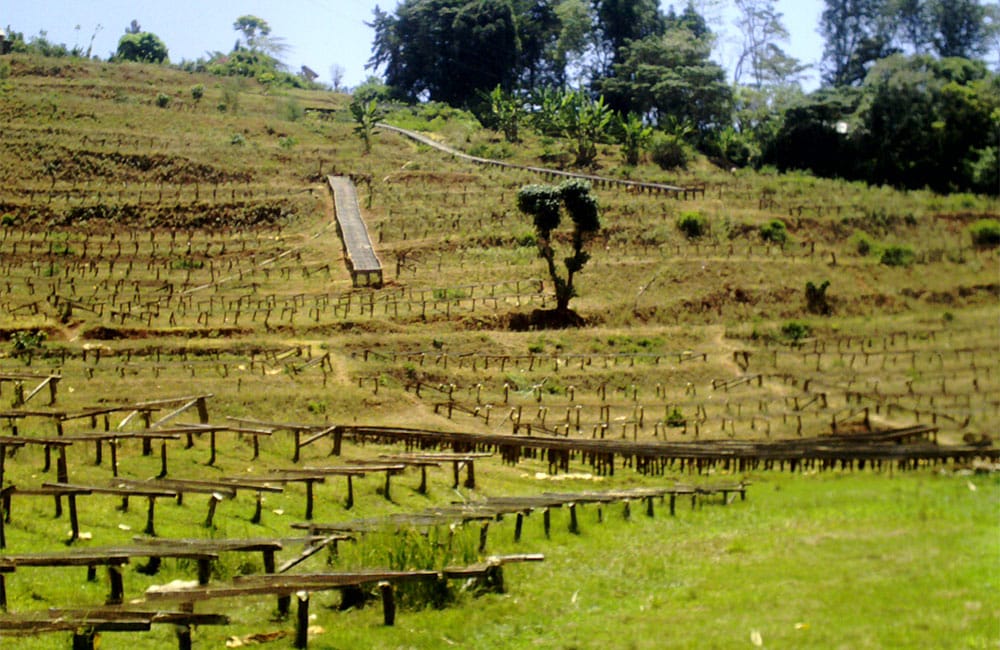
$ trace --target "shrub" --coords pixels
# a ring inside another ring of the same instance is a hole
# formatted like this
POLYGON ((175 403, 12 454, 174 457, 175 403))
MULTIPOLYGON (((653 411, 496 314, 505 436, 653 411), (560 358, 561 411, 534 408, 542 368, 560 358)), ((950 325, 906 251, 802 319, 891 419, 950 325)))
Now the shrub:
POLYGON ((760 227, 760 235, 762 240, 780 245, 784 245, 788 239, 788 235, 785 223, 779 219, 773 219, 766 224, 760 227))
POLYGON ((170 96, 164 93, 159 93, 156 98, 156 105, 161 108, 165 108, 169 106, 171 101, 170 96))
POLYGON ((686 166, 689 159, 688 151, 683 139, 675 135, 659 133, 653 136, 649 145, 650 156, 655 163, 664 169, 682 168, 686 166))
POLYGON ((829 280, 825 280, 821 284, 817 285, 811 282, 807 282, 805 286, 805 293, 807 304, 807 308, 810 313, 821 315, 828 315, 832 313, 832 309, 826 296, 826 290, 830 284, 829 280))
POLYGON ((198 84, 191 87, 190 92, 192 98, 195 102, 199 102, 203 98, 204 94, 204 87, 202 84, 198 84))
POLYGON ((241 133, 236 133, 231 136, 230 140, 230 144, 236 146, 243 146, 246 142, 244 137, 241 133))
POLYGON ((805 338, 809 337, 812 333, 811 327, 807 324, 799 321, 789 321, 782 326, 780 331, 782 338, 791 343, 796 343, 805 338))
POLYGON ((974 246, 981 248, 994 248, 1000 245, 1000 221, 993 219, 981 219, 972 224, 969 228, 969 232, 974 246))
POLYGON ((880 260, 881 264, 894 267, 901 266, 909 266, 914 262, 915 256, 914 252, 908 246, 894 245, 886 247, 883 251, 880 260))
POLYGON ((692 239, 698 238, 706 234, 709 228, 706 218, 698 212, 689 211, 681 213, 676 222, 677 227, 687 238, 692 239))
POLYGON ((295 122, 301 119, 304 115, 304 109, 300 103, 294 98, 288 98, 282 105, 281 110, 283 118, 288 121, 295 122))
POLYGON ((686 419, 678 407, 674 406, 665 419, 665 424, 670 427, 682 427, 686 425, 686 419))
POLYGON ((856 231, 852 237, 855 247, 856 252, 861 256, 867 256, 872 253, 875 245, 867 235, 867 234, 861 231, 856 231))

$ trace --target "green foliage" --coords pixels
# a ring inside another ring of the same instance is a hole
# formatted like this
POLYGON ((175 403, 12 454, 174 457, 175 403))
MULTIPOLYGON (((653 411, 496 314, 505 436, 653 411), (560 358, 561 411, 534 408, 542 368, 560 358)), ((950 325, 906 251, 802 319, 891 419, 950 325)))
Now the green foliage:
POLYGON ((290 122, 296 122, 304 117, 304 109, 297 99, 293 97, 288 97, 281 105, 281 114, 283 119, 290 122))
POLYGON ((889 245, 883 249, 880 259, 880 263, 887 266, 896 267, 903 267, 912 265, 915 259, 915 255, 913 251, 910 247, 903 245, 889 245))
POLYGON ((689 148, 681 137, 675 134, 657 133, 651 137, 649 148, 651 159, 663 169, 685 168, 690 158, 689 148))
POLYGON ((808 324, 798 321, 788 321, 781 326, 780 331, 781 337, 786 341, 790 343, 797 343, 806 338, 812 336, 812 329, 808 324))
POLYGON ((548 273, 554 284, 558 311, 567 311, 569 302, 576 295, 573 282, 575 274, 582 270, 589 260, 589 254, 583 249, 590 237, 600 229, 599 209, 596 200, 591 193, 589 183, 581 180, 569 180, 558 186, 536 185, 524 186, 518 191, 518 209, 532 217, 537 233, 537 243, 540 256, 546 261, 548 273), (567 272, 564 278, 556 269, 552 232, 559 224, 563 206, 573 223, 572 240, 572 254, 562 260, 567 272))
POLYGON ((230 144, 234 146, 242 146, 246 144, 246 140, 242 133, 234 133, 230 138, 230 144))
POLYGON ((120 38, 115 56, 115 60, 151 63, 162 63, 166 61, 168 56, 168 51, 166 46, 160 38, 154 34, 146 32, 126 33, 120 38))
POLYGON ((830 285, 830 280, 824 280, 821 284, 817 285, 810 281, 805 284, 805 294, 808 311, 813 314, 828 316, 833 312, 826 295, 826 291, 830 285))
POLYGON ((927 187, 939 192, 972 190, 993 194, 1000 192, 992 147, 1000 118, 1000 78, 981 62, 962 59, 936 59, 926 56, 893 55, 875 63, 859 88, 821 89, 785 112, 783 124, 768 143, 762 161, 775 164, 781 169, 808 169, 821 176, 835 176, 912 189, 927 187))
POLYGON ((171 101, 171 97, 164 93, 159 93, 156 98, 156 105, 160 108, 166 108, 170 105, 171 101))
POLYGON ((700 238, 709 232, 709 225, 707 220, 700 212, 692 211, 685 211, 680 214, 676 221, 677 228, 689 239, 693 239, 700 238))
POLYGON ((645 125, 641 117, 633 113, 629 113, 626 117, 621 114, 616 114, 616 134, 622 146, 622 153, 625 163, 633 166, 638 164, 642 150, 647 147, 653 135, 652 127, 645 125))
POLYGON ((239 83, 235 81, 223 84, 221 100, 217 107, 220 112, 224 112, 232 114, 238 113, 240 108, 240 100, 241 88, 239 83))
POLYGON ((354 132, 362 142, 364 155, 370 153, 372 138, 377 132, 375 127, 383 117, 383 113, 379 108, 376 100, 372 99, 363 103, 356 99, 350 105, 350 110, 355 123, 354 132))
POLYGON ((44 331, 40 330, 19 330, 12 333, 10 337, 10 353, 12 357, 20 359, 26 365, 30 365, 33 356, 44 348, 44 343, 46 339, 46 335, 44 331))
POLYGON ((557 127, 562 135, 572 142, 576 166, 587 166, 592 164, 597 156, 597 144, 606 138, 608 129, 614 114, 602 96, 595 100, 582 90, 572 90, 561 93, 555 119, 557 127))
POLYGON ((652 116, 655 125, 662 128, 668 118, 689 122, 701 135, 729 122, 732 109, 732 93, 723 68, 711 60, 711 38, 700 37, 686 27, 677 27, 659 35, 653 35, 626 43, 619 61, 614 64, 614 74, 596 81, 597 89, 606 95, 611 106, 616 110, 652 116))
POLYGON ((498 85, 486 96, 489 103, 489 114, 488 125, 503 133, 506 141, 510 143, 519 142, 519 128, 526 115, 522 102, 518 97, 506 92, 498 85))
POLYGON ((968 230, 970 234, 973 245, 980 248, 994 248, 1000 246, 1000 221, 993 219, 982 219, 973 223, 968 230))
POLYGON ((667 426, 677 428, 686 426, 686 418, 683 414, 678 406, 673 406, 668 413, 664 420, 664 422, 667 426))
POLYGON ((876 248, 876 243, 872 241, 870 237, 863 231, 855 231, 851 238, 854 248, 858 255, 863 256, 867 256, 873 252, 876 248))
POLYGON ((203 98, 205 89, 203 84, 196 84, 190 88, 190 94, 192 98, 195 102, 199 102, 203 98))
POLYGON ((787 242, 788 236, 786 225, 781 219, 773 219, 761 226, 759 230, 760 236, 763 241, 783 245, 787 242))

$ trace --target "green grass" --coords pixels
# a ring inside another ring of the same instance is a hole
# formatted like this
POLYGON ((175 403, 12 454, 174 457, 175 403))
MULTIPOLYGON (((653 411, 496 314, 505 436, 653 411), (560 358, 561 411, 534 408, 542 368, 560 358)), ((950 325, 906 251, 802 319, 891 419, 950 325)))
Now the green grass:
MULTIPOLYGON (((526 519, 521 543, 512 543, 513 519, 491 526, 489 552, 542 552, 547 558, 542 564, 509 565, 505 571, 509 593, 476 597, 466 594, 445 608, 402 609, 394 628, 383 628, 378 605, 347 612, 330 611, 324 605, 339 602, 335 594, 315 594, 311 609, 324 633, 312 639, 309 647, 446 647, 452 644, 488 648, 605 648, 725 648, 749 645, 756 630, 767 647, 838 648, 990 648, 1000 639, 996 618, 1000 615, 1000 542, 996 535, 1000 483, 993 477, 915 473, 894 476, 863 473, 756 477, 747 501, 724 506, 711 501, 692 511, 680 501, 676 518, 670 518, 661 504, 652 520, 635 504, 631 520, 623 521, 621 504, 605 507, 603 523, 597 523, 593 504, 582 509, 580 535, 567 533, 567 512, 554 512, 552 539, 543 538, 539 514, 526 519)), ((291 628, 292 622, 270 622, 256 618, 274 605, 272 599, 256 599, 257 605, 233 610, 231 601, 203 605, 204 611, 230 611, 236 625, 222 630, 207 627, 199 631, 200 645, 212 647, 212 638, 291 628)), ((162 631, 135 635, 105 634, 101 648, 153 648, 170 637, 162 631)), ((76 601, 99 602, 107 586, 102 582, 71 587, 76 601)), ((11 648, 51 647, 51 636, 35 641, 17 641, 11 648)), ((22 584, 34 568, 8 578, 11 586, 22 584)), ((135 580, 126 579, 126 595, 135 594, 135 580)), ((347 549, 342 563, 349 566, 354 551, 347 549)))

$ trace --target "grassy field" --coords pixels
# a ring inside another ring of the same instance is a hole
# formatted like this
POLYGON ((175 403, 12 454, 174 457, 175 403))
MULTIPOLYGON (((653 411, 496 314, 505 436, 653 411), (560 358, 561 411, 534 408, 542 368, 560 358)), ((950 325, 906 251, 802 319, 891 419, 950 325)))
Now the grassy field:
MULTIPOLYGON (((784 439, 875 425, 937 424, 941 445, 995 436, 1000 420, 999 249, 972 245, 971 224, 1000 217, 996 198, 899 191, 796 174, 719 170, 702 159, 684 170, 623 166, 615 146, 602 144, 599 174, 686 185, 706 182, 706 195, 689 201, 596 187, 603 222, 572 306, 587 323, 578 329, 515 331, 517 316, 555 304, 530 222, 515 206, 517 189, 542 180, 528 172, 471 166, 390 132, 377 134, 371 155, 363 155, 342 94, 275 89, 163 68, 12 57, 0 90, 0 151, 0 373, 59 374, 58 402, 50 408, 41 393, 22 404, 13 382, 0 384, 0 412, 68 410, 205 394, 212 423, 239 417, 289 423, 399 425, 456 431, 605 436, 649 441, 784 439), (354 288, 347 272, 324 176, 352 174, 387 282, 381 289, 354 288), (676 225, 681 218, 703 219, 706 234, 691 239, 676 225), (808 303, 805 283, 826 283, 824 310, 808 303), (766 234, 780 218, 785 238, 766 234)), ((432 470, 430 496, 417 494, 414 469, 397 479, 391 503, 380 495, 376 476, 359 481, 357 505, 347 512, 340 480, 319 486, 315 520, 333 521, 421 510, 430 505, 502 495, 747 479, 749 500, 646 518, 637 508, 623 521, 620 505, 607 508, 599 525, 594 505, 584 508, 580 535, 567 533, 564 511, 555 511, 553 539, 545 540, 537 516, 527 518, 525 538, 514 545, 511 520, 491 525, 488 552, 543 552, 545 563, 510 566, 507 595, 461 596, 445 609, 404 607, 394 628, 383 627, 378 606, 337 613, 335 595, 316 595, 314 647, 996 647, 1000 641, 1000 496, 995 475, 952 466, 899 471, 649 477, 621 470, 612 478, 551 480, 542 461, 528 459, 512 467, 491 458, 477 463, 477 489, 451 490, 448 470, 432 470)), ((304 489, 296 484, 266 498, 263 522, 251 525, 252 496, 221 503, 213 529, 202 528, 204 497, 157 505, 157 533, 163 537, 288 537, 303 516, 304 489)), ((209 467, 206 440, 169 446, 171 478, 253 475, 290 466, 294 447, 286 432, 261 439, 261 457, 253 461, 249 438, 222 433, 216 465, 209 467)), ((514 148, 454 110, 400 109, 387 119, 470 152, 535 165, 566 145, 533 137, 514 148)), ((73 571, 26 568, 7 577, 10 610, 18 613, 104 602, 106 579, 87 584, 73 571)), ((23 496, 13 500, 7 552, 65 549, 67 520, 53 518, 51 499, 23 496)), ((114 496, 80 498, 81 548, 126 544, 145 526, 144 503, 119 513, 114 496)), ((291 621, 271 621, 273 598, 207 603, 233 616, 233 626, 198 629, 197 646, 219 648, 227 637, 293 629, 291 621)), ((6 461, 6 482, 24 488, 55 480, 38 448, 25 448, 6 461)), ((72 482, 103 485, 112 477, 107 462, 95 467, 90 444, 67 452, 72 482)), ((396 543, 389 535, 343 546, 334 566, 371 565, 396 543)), ((119 471, 132 479, 156 476, 161 460, 128 441, 122 446, 119 471)), ((127 599, 154 583, 192 575, 190 563, 168 561, 159 577, 125 569, 127 599)), ((173 642, 170 628, 145 634, 104 634, 101 647, 162 647, 173 642)), ((16 420, 22 436, 55 435, 53 418, 29 415, 16 420)), ((223 558, 216 579, 261 570, 248 556, 223 558)), ((345 458, 370 458, 400 449, 348 444, 345 458)), ((57 637, 2 639, 4 647, 49 648, 57 637)), ((342 463, 317 446, 306 449, 302 464, 342 463)), ((64 424, 68 434, 95 427, 85 419, 64 424)), ((465 553, 478 531, 457 531, 465 553)), ((319 555, 302 570, 323 569, 319 555)))

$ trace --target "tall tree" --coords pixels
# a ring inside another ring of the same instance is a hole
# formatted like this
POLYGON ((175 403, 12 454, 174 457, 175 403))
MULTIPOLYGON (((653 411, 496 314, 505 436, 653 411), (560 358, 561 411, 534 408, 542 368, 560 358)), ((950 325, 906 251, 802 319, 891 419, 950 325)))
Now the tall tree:
POLYGON ((789 34, 782 21, 782 14, 775 9, 776 0, 735 0, 735 5, 739 13, 736 22, 742 37, 742 48, 734 70, 734 84, 739 85, 749 78, 749 84, 758 89, 773 85, 782 85, 796 81, 805 68, 783 50, 780 44, 788 42, 789 34))
POLYGON ((601 80, 598 87, 607 97, 610 105, 619 112, 633 112, 643 116, 650 122, 661 127, 669 123, 689 123, 702 133, 730 122, 732 92, 725 79, 727 74, 720 66, 710 60, 711 45, 709 40, 697 37, 686 28, 674 28, 663 35, 631 42, 623 50, 622 62, 616 65, 614 76, 601 80))
POLYGON ((665 27, 665 17, 659 8, 659 0, 592 0, 598 29, 598 67, 597 76, 608 76, 613 73, 613 64, 620 63, 620 50, 630 42, 663 34, 665 27))
POLYGON ((825 10, 821 13, 820 30, 825 40, 823 60, 825 70, 824 81, 833 86, 859 85, 874 62, 895 52, 893 42, 896 20, 886 12, 887 0, 825 0, 825 10))
POLYGON ((402 0, 393 16, 376 7, 373 21, 369 24, 375 31, 371 57, 366 67, 373 69, 383 68, 386 82, 402 98, 410 100, 421 98, 461 105, 476 103, 483 94, 498 85, 505 89, 511 88, 525 65, 520 44, 519 25, 510 0, 402 0))
POLYGON ((931 41, 937 54, 941 57, 977 58, 986 52, 989 27, 986 25, 987 9, 977 0, 928 0, 928 9, 933 27, 931 41))

